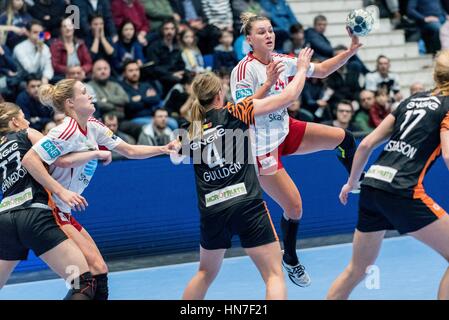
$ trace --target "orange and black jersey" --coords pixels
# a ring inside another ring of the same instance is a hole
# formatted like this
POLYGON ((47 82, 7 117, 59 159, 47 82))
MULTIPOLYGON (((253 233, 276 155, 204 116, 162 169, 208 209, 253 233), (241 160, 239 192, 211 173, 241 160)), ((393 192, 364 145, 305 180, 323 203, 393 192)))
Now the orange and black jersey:
POLYGON ((36 182, 22 165, 21 161, 25 154, 29 151, 32 146, 27 134, 26 130, 10 133, 1 138, 0 145, 0 176, 2 199, 0 206, 0 213, 8 211, 22 209, 39 204, 40 208, 48 205, 49 201, 48 193, 40 184, 36 182))
POLYGON ((203 124, 203 136, 190 142, 186 136, 182 137, 183 146, 180 152, 184 155, 189 157, 193 161, 194 167, 199 208, 202 215, 219 212, 239 202, 256 199, 262 199, 262 192, 257 177, 251 147, 249 126, 254 123, 254 113, 253 102, 250 97, 236 104, 229 103, 223 109, 212 109, 207 112, 203 124))
POLYGON ((363 184, 407 197, 418 198, 424 194, 423 181, 425 175, 441 153, 440 134, 441 130, 449 130, 449 97, 431 95, 429 91, 413 95, 400 103, 396 110, 392 113, 395 118, 394 130, 382 153, 366 174, 363 184))

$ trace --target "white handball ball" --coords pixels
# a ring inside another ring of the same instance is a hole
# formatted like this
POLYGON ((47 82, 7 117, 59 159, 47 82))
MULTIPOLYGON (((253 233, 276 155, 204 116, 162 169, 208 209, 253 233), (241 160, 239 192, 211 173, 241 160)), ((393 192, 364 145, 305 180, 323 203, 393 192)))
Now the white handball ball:
POLYGON ((363 9, 355 9, 350 12, 346 19, 346 24, 350 29, 354 35, 359 36, 365 36, 369 34, 372 30, 375 22, 373 15, 368 11, 363 9))

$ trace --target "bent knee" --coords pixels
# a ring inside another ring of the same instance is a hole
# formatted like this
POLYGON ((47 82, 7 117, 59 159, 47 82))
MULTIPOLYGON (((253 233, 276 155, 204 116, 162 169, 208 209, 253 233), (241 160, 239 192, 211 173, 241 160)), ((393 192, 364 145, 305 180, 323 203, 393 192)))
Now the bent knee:
POLYGON ((291 219, 298 220, 302 218, 302 205, 301 201, 295 201, 295 202, 288 205, 284 210, 287 216, 291 219))
POLYGON ((101 256, 97 255, 93 255, 87 258, 88 263, 91 273, 95 275, 97 274, 101 274, 108 273, 108 269, 107 265, 101 256))

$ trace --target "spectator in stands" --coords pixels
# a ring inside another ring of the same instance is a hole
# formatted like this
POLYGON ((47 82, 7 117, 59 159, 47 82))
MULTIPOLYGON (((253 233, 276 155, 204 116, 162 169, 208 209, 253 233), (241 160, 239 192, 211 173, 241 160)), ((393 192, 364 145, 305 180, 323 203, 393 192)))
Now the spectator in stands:
POLYGON ((196 42, 197 42, 194 31, 191 28, 187 27, 180 33, 179 38, 180 46, 182 50, 181 55, 185 65, 185 69, 191 72, 198 73, 204 72, 205 70, 204 62, 203 57, 200 51, 197 46, 196 42))
POLYGON ((52 56, 50 50, 40 37, 40 35, 44 30, 42 25, 38 20, 34 20, 27 26, 28 34, 28 39, 22 42, 15 47, 13 52, 13 56, 18 62, 20 66, 26 74, 32 73, 36 74, 40 77, 43 84, 46 84, 54 75, 54 71, 52 65, 52 56))
POLYGON ((135 60, 138 64, 140 68, 145 61, 145 57, 143 53, 143 47, 137 39, 135 28, 134 24, 130 21, 125 21, 119 29, 119 41, 114 45, 115 53, 113 60, 113 66, 116 71, 122 73, 125 62, 129 60, 135 60))
POLYGON ((370 126, 377 127, 388 114, 390 114, 391 109, 391 105, 389 97, 386 88, 381 88, 376 91, 375 97, 376 103, 371 107, 369 112, 370 114, 370 126))
POLYGON ((410 89, 410 95, 413 95, 419 92, 424 92, 425 90, 424 85, 420 82, 415 82, 411 84, 410 89))
POLYGON ((29 74, 26 79, 26 90, 21 92, 17 97, 16 104, 20 106, 24 114, 26 119, 30 122, 30 127, 40 131, 44 128, 45 124, 51 121, 53 116, 53 109, 45 106, 39 102, 38 90, 42 83, 41 79, 37 75, 29 74))
POLYGON ((89 34, 85 37, 85 41, 90 53, 92 60, 96 61, 100 59, 104 59, 111 63, 115 51, 113 42, 111 38, 106 35, 104 27, 104 20, 102 16, 96 15, 91 16, 90 24, 91 28, 89 34))
POLYGON ((360 92, 360 109, 356 113, 354 117, 354 122, 362 131, 368 133, 375 129, 370 122, 370 112, 371 108, 375 105, 376 101, 374 92, 368 90, 364 90, 360 92))
POLYGON ((439 37, 439 31, 445 19, 445 13, 439 0, 430 1, 428 0, 408 0, 407 15, 416 22, 421 31, 421 35, 425 43, 427 53, 431 53, 434 54, 441 49, 441 45, 439 37))
POLYGON ((314 121, 320 122, 332 119, 332 114, 328 102, 334 90, 329 89, 321 79, 317 78, 310 78, 306 80, 301 96, 302 98, 302 104, 303 108, 310 112, 310 113, 314 115, 314 121))
POLYGON ((125 116, 124 109, 125 111, 125 106, 129 101, 128 95, 124 89, 117 82, 110 80, 111 70, 110 66, 106 60, 100 59, 95 62, 93 68, 92 79, 88 84, 92 87, 96 94, 97 101, 97 105, 101 114, 103 115, 107 113, 114 112, 120 120, 123 120, 125 116))
POLYGON ((231 7, 230 0, 202 0, 202 10, 205 15, 207 24, 214 25, 220 30, 226 29, 229 30, 233 30, 233 19, 231 7))
POLYGON ((55 111, 54 114, 53 119, 53 123, 54 121, 56 125, 60 125, 62 123, 66 116, 65 114, 57 111, 55 111))
POLYGON ((29 4, 28 9, 29 12, 32 17, 42 22, 44 29, 50 32, 52 37, 55 38, 59 37, 61 19, 64 17, 67 4, 66 4, 65 0, 36 0, 27 3, 29 4), (34 5, 30 5, 31 2, 34 5))
POLYGON ((325 60, 334 56, 334 51, 332 46, 330 42, 324 34, 326 30, 327 26, 327 19, 324 15, 319 15, 314 18, 313 28, 308 28, 305 32, 305 37, 306 41, 314 51, 314 59, 321 61, 325 60))
POLYGON ((150 122, 153 111, 159 107, 161 103, 161 93, 157 85, 153 82, 140 82, 140 70, 137 61, 130 60, 125 63, 124 68, 123 81, 122 86, 127 93, 130 101, 125 106, 125 118, 141 124, 146 124, 150 122))
POLYGON ((223 68, 217 72, 217 74, 221 80, 222 84, 222 90, 224 94, 224 103, 233 102, 232 94, 231 89, 230 82, 230 78, 232 70, 226 69, 223 68))
POLYGON ((234 23, 233 21, 234 29, 234 31, 239 32, 242 26, 241 20, 240 17, 242 13, 246 12, 250 12, 259 15, 263 15, 265 16, 266 14, 262 8, 258 0, 231 0, 231 5, 234 23))
POLYGON ((307 110, 301 108, 301 100, 298 99, 288 106, 288 113, 290 117, 295 119, 298 120, 310 122, 313 122, 315 118, 314 115, 307 110))
POLYGON ((213 54, 213 50, 217 46, 220 33, 220 29, 209 21, 205 11, 206 6, 210 8, 208 10, 220 8, 221 11, 222 2, 215 4, 215 1, 211 0, 205 1, 203 4, 203 0, 171 0, 172 8, 173 6, 175 12, 179 13, 181 17, 181 21, 188 24, 195 32, 198 38, 198 45, 200 50, 203 55, 213 54))
POLYGON ((47 135, 51 129, 52 129, 57 126, 55 122, 53 121, 49 121, 51 122, 47 122, 41 132, 42 132, 43 135, 47 135))
POLYGON ((343 100, 338 103, 335 111, 336 119, 324 122, 324 124, 348 130, 354 134, 354 136, 361 136, 365 134, 357 124, 352 122, 352 118, 354 113, 354 109, 350 100, 343 100))
POLYGON ((164 89, 164 95, 176 84, 180 82, 185 71, 185 64, 182 58, 181 50, 176 38, 177 32, 177 26, 173 20, 169 20, 164 22, 161 28, 161 39, 155 42, 152 46, 148 46, 147 53, 148 60, 152 62, 151 66, 145 69, 145 77, 159 80, 162 84, 164 89))
POLYGON ((390 18, 391 23, 394 27, 398 27, 401 22, 401 15, 399 5, 399 1, 397 0, 364 0, 363 2, 363 6, 366 7, 370 5, 375 5, 379 8, 380 14, 380 18, 390 18))
MULTIPOLYGON (((123 140, 127 143, 132 145, 136 144, 136 140, 131 136, 119 130, 119 120, 116 114, 112 112, 106 114, 102 116, 103 122, 116 136, 117 136, 123 140)), ((128 159, 117 152, 113 150, 112 151, 112 158, 113 160, 117 160, 128 159)))
POLYGON ((31 15, 27 13, 26 6, 23 0, 7 0, 6 5, 6 11, 0 15, 0 39, 4 38, 3 39, 8 47, 13 50, 16 45, 21 42, 27 39, 27 31, 26 26, 30 23, 32 19, 31 15))
POLYGON ((306 45, 305 40, 305 36, 303 26, 299 23, 298 23, 291 26, 289 32, 290 30, 290 34, 289 39, 284 42, 283 48, 283 52, 290 55, 295 57, 298 56, 300 50, 306 45))
MULTIPOLYGON (((325 81, 328 87, 334 91, 329 102, 331 106, 332 110, 335 110, 336 104, 343 100, 348 100, 353 101, 358 99, 361 88, 359 81, 359 77, 362 75, 361 66, 364 67, 363 63, 355 57, 342 66, 335 72, 330 75, 325 81)), ((341 45, 334 48, 335 55, 337 55, 341 52, 347 50, 346 46, 341 45)))
POLYGON ((441 45, 441 49, 444 50, 449 49, 449 19, 447 19, 447 18, 449 14, 449 0, 441 0, 441 4, 444 11, 446 15, 446 20, 439 30, 439 37, 441 45))
POLYGON ((366 74, 365 83, 365 89, 375 92, 380 88, 385 88, 389 95, 393 94, 394 100, 398 101, 402 100, 402 94, 400 93, 400 89, 399 78, 397 74, 390 72, 390 61, 385 55, 380 55, 377 59, 376 71, 371 73, 366 74))
POLYGON ((165 145, 174 140, 175 138, 173 131, 167 126, 168 114, 167 110, 160 108, 154 111, 153 119, 152 123, 148 124, 143 127, 141 135, 139 136, 138 143, 139 145, 143 145, 160 146, 165 145))
POLYGON ((89 23, 94 15, 103 17, 105 26, 105 34, 110 37, 114 43, 118 41, 118 37, 114 22, 112 16, 111 8, 110 4, 110 0, 71 0, 72 4, 78 7, 80 12, 80 36, 84 37, 90 35, 90 25, 89 23))
POLYGON ((213 60, 214 62, 213 69, 217 71, 223 69, 228 69, 232 70, 236 66, 238 62, 236 54, 232 45, 233 41, 233 33, 227 30, 223 30, 219 40, 220 44, 214 48, 214 56, 213 60))
POLYGON ((17 71, 17 66, 15 61, 9 49, 6 45, 0 45, 0 94, 9 95, 14 95, 16 88, 20 81, 17 71))
POLYGON ((169 116, 178 119, 178 123, 181 116, 180 110, 184 104, 185 105, 188 100, 191 93, 191 85, 193 81, 195 74, 190 72, 186 72, 183 77, 180 83, 176 84, 168 93, 165 99, 163 104, 164 108, 169 114, 169 116))
POLYGON ((180 23, 181 19, 180 15, 174 11, 171 5, 169 0, 141 0, 144 7, 146 13, 148 17, 151 22, 151 30, 159 30, 162 24, 165 20, 172 19, 178 23, 180 23))
POLYGON ((73 66, 81 66, 86 76, 91 73, 92 67, 92 60, 88 48, 83 40, 74 37, 75 28, 71 19, 67 18, 61 21, 61 33, 60 38, 55 39, 52 43, 50 47, 52 61, 52 65, 59 80, 63 78, 69 68, 73 66))
POLYGON ((111 5, 112 13, 114 21, 116 27, 122 26, 126 21, 131 21, 134 25, 137 39, 142 46, 146 46, 147 44, 146 36, 150 29, 150 23, 146 17, 145 10, 142 4, 139 0, 111 0, 111 5))

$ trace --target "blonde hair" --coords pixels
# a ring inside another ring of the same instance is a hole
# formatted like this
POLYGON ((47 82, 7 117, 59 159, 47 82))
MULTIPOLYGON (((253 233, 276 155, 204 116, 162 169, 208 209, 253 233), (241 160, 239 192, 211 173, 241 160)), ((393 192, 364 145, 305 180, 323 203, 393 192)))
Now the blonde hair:
POLYGON ((446 96, 449 95, 449 50, 441 50, 437 55, 435 59, 435 64, 434 69, 433 76, 434 82, 435 80, 436 87, 433 91, 433 95, 439 93, 446 96))
POLYGON ((66 113, 65 106, 65 101, 68 99, 73 98, 74 94, 74 86, 77 80, 73 79, 65 79, 60 81, 56 85, 46 84, 41 86, 38 93, 40 101, 44 105, 52 107, 56 111, 62 113, 66 113))
POLYGON ((267 17, 258 15, 254 13, 250 12, 243 12, 240 16, 240 18, 242 25, 240 32, 242 33, 246 36, 250 34, 252 27, 252 23, 256 21, 266 21, 264 20, 270 21, 267 17))
POLYGON ((221 80, 213 72, 206 72, 196 76, 192 84, 192 94, 193 102, 191 108, 191 123, 189 127, 189 136, 190 140, 201 138, 203 134, 203 123, 207 107, 211 105, 214 99, 221 89, 221 80))
POLYGON ((0 103, 0 137, 5 135, 11 131, 9 124, 13 117, 18 117, 20 113, 20 107, 13 103, 7 102, 2 102, 4 103, 0 103))

